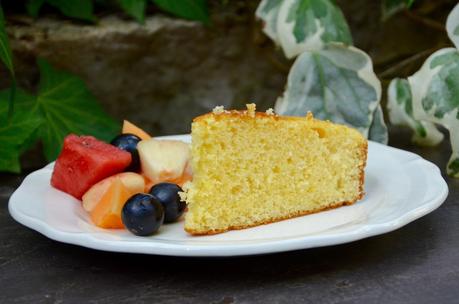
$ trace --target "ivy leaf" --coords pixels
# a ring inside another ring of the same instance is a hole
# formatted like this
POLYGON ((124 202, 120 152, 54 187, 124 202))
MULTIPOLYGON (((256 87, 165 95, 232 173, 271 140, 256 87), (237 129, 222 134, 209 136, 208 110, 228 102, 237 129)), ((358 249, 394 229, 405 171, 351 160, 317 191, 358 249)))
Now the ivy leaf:
POLYGON ((164 0, 152 0, 158 7, 167 12, 180 17, 187 19, 200 21, 205 24, 209 24, 209 17, 207 7, 207 0, 182 0, 178 1, 164 0))
POLYGON ((376 109, 373 114, 373 120, 370 126, 368 138, 372 140, 380 143, 387 144, 388 142, 388 132, 386 124, 385 124, 383 112, 380 104, 379 103, 376 109))
POLYGON ((447 168, 447 173, 455 177, 459 178, 459 50, 452 48, 446 48, 436 52, 429 57, 418 72, 408 78, 412 93, 413 115, 415 119, 443 125, 449 131, 452 149, 452 153, 447 168))
MULTIPOLYGON (((282 98, 276 102, 276 112, 280 114, 303 116, 309 111, 313 112, 314 116, 320 119, 326 119, 351 126, 357 129, 366 137, 371 135, 370 139, 377 140, 384 143, 387 136, 387 131, 383 124, 375 125, 370 134, 370 128, 374 120, 374 115, 379 103, 381 95, 381 85, 373 71, 370 57, 359 49, 335 43, 329 43, 322 50, 314 51, 306 51, 297 58, 290 71, 286 89, 282 98)), ((382 119, 382 111, 381 116, 376 118, 382 119)))
MULTIPOLYGON (((284 0, 279 8, 279 16, 265 21, 270 22, 277 21, 277 35, 281 46, 287 58, 292 58, 300 54, 304 51, 312 51, 321 49, 326 44, 330 42, 340 42, 350 45, 352 44, 352 39, 348 25, 341 11, 336 5, 333 0, 284 0)), ((273 27, 270 23, 266 27, 273 27)))
POLYGON ((144 23, 145 17, 146 0, 118 0, 119 3, 122 8, 126 13, 134 18, 138 22, 142 24, 144 23))
POLYGON ((457 48, 459 49, 459 4, 457 4, 454 8, 449 15, 447 19, 446 26, 447 32, 449 37, 456 47, 457 48))
POLYGON ((383 8, 382 9, 382 20, 386 20, 397 13, 407 8, 410 8, 416 0, 384 0, 382 3, 383 8))
POLYGON ((277 27, 279 11, 283 0, 262 0, 259 5, 256 11, 256 16, 264 22, 263 30, 265 34, 273 40, 277 44, 279 44, 279 40, 277 32, 277 27))
POLYGON ((405 79, 395 78, 390 83, 388 90, 388 100, 387 107, 388 109, 390 122, 394 125, 406 126, 413 130, 413 134, 412 141, 417 144, 425 146, 434 146, 440 143, 443 139, 443 135, 432 122, 420 121, 414 118, 413 113, 412 96, 409 82, 405 79))
MULTIPOLYGON (((34 97, 27 94, 19 89, 16 96, 16 105, 17 109, 12 118, 8 123, 3 119, 0 125, 0 140, 2 143, 0 146, 0 171, 6 171, 16 173, 20 173, 20 166, 19 157, 25 144, 29 146, 33 136, 43 122, 41 118, 35 114, 37 113, 29 110, 33 107, 34 97)), ((0 117, 6 116, 7 107, 4 101, 8 99, 11 94, 10 90, 4 90, 0 92, 0 117)))
POLYGON ((44 118, 45 122, 40 131, 40 136, 44 145, 44 151, 46 158, 50 161, 54 160, 58 155, 61 150, 64 137, 70 133, 92 135, 102 140, 109 141, 118 133, 119 127, 117 123, 105 113, 94 97, 86 87, 85 83, 80 78, 65 72, 56 70, 43 60, 38 60, 41 76, 38 95, 36 103, 39 111, 44 118))
POLYGON ((93 4, 91 0, 46 0, 47 3, 53 6, 61 11, 66 16, 83 20, 93 22, 96 20, 93 14, 93 4))
POLYGON ((38 17, 39 12, 45 1, 46 0, 28 0, 26 4, 26 9, 28 14, 33 17, 36 18, 38 17))

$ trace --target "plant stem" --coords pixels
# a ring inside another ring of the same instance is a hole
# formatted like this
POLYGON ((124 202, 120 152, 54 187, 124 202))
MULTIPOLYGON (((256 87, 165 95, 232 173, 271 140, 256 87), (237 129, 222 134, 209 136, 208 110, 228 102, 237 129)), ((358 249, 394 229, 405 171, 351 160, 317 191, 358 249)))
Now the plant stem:
POLYGON ((391 75, 396 74, 397 71, 404 67, 425 57, 426 57, 431 54, 435 51, 439 49, 439 47, 434 47, 436 48, 431 48, 415 54, 403 60, 388 68, 380 73, 379 72, 379 77, 382 78, 391 77, 391 75))
POLYGON ((436 30, 444 32, 445 31, 445 27, 443 24, 436 21, 419 15, 410 10, 404 10, 405 15, 411 19, 426 26, 436 30))

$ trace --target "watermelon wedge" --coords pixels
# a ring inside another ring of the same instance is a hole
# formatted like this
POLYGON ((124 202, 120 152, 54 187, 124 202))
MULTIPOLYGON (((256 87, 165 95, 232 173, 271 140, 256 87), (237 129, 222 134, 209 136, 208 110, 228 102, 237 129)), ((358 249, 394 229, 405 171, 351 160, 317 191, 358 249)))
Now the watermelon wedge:
POLYGON ((56 161, 51 180, 51 185, 56 188, 69 194, 80 200, 84 193, 93 185, 107 177, 123 171, 131 162, 131 154, 99 140, 91 136, 79 136, 71 134, 65 138, 62 152, 56 161))

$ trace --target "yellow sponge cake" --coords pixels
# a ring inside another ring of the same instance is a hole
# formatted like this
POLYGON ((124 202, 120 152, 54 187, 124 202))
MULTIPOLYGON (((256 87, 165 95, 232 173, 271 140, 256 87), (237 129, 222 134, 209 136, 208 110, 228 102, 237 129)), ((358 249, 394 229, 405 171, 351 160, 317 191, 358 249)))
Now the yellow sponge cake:
POLYGON ((242 229, 351 204, 363 197, 364 168, 367 156, 367 141, 357 130, 341 125, 314 119, 309 113, 307 117, 294 117, 278 116, 269 111, 265 113, 255 112, 255 105, 251 104, 246 111, 225 111, 221 108, 217 108, 211 113, 195 118, 192 125, 192 142, 191 146, 193 181, 186 185, 184 196, 188 205, 188 211, 185 218, 185 230, 194 235, 214 234, 236 229, 242 229))

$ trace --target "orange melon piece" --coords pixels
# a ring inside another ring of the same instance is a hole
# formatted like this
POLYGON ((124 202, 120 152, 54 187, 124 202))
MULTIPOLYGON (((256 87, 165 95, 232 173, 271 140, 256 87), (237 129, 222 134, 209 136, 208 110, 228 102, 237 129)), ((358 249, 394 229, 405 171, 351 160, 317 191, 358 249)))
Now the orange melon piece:
POLYGON ((152 138, 151 137, 147 132, 146 132, 132 123, 126 120, 124 120, 123 123, 122 132, 123 134, 128 133, 136 135, 143 140, 152 138))
POLYGON ((192 180, 192 176, 190 174, 184 173, 182 176, 176 179, 167 182, 178 184, 181 188, 187 182, 192 180))
POLYGON ((131 172, 124 172, 106 178, 102 180, 94 185, 83 195, 82 199, 82 203, 83 207, 87 212, 91 212, 99 202, 103 196, 112 184, 117 177, 131 193, 140 193, 144 192, 145 186, 145 180, 143 176, 139 174, 131 172))
POLYGON ((152 186, 156 184, 156 183, 152 181, 147 177, 144 175, 143 174, 145 181, 145 186, 144 191, 145 193, 149 193, 150 190, 152 186))
POLYGON ((115 179, 103 196, 99 202, 95 207, 90 213, 91 219, 96 226, 103 228, 124 228, 121 217, 121 212, 123 207, 125 203, 133 194, 123 183, 120 178, 115 178, 115 179))
POLYGON ((192 176, 189 172, 185 172, 179 177, 174 179, 170 179, 166 178, 154 181, 150 180, 149 178, 144 175, 145 181, 145 185, 144 192, 149 194, 150 188, 159 183, 165 182, 172 183, 176 184, 181 187, 187 182, 192 180, 192 176))

